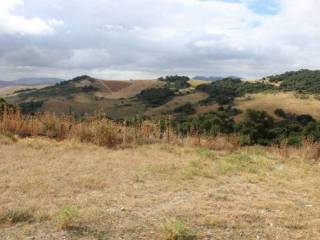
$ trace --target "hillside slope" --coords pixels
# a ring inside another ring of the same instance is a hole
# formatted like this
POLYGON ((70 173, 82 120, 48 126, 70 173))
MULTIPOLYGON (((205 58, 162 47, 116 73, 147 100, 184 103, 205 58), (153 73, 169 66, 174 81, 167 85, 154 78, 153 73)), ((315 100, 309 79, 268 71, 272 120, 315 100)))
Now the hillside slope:
POLYGON ((55 85, 39 89, 33 89, 20 92, 18 95, 7 98, 9 102, 20 105, 27 111, 46 111, 58 113, 68 113, 72 112, 79 115, 86 113, 91 114, 98 111, 107 112, 109 117, 116 118, 120 118, 141 113, 145 106, 134 97, 140 92, 145 89, 164 85, 159 81, 154 80, 146 81, 142 80, 128 81, 110 81, 95 79, 88 76, 80 76, 69 81, 65 81, 55 85))
MULTIPOLYGON (((11 103, 19 105, 25 112, 46 111, 59 113, 73 113, 77 115, 91 114, 95 112, 104 112, 109 117, 115 119, 131 118, 138 115, 145 116, 159 116, 163 114, 180 115, 184 118, 189 115, 206 113, 211 111, 215 111, 221 107, 225 109, 236 108, 243 111, 250 109, 265 111, 274 116, 275 110, 280 108, 289 113, 308 114, 316 119, 320 119, 318 104, 320 93, 318 86, 320 71, 301 70, 294 72, 290 72, 279 75, 271 76, 260 81, 244 81, 233 77, 216 81, 192 80, 184 76, 169 76, 155 80, 110 81, 95 79, 88 76, 82 76, 51 86, 40 89, 21 89, 15 94, 7 95, 7 100, 11 103), (184 109, 189 109, 187 113, 183 113, 184 109), (274 94, 272 99, 270 94, 274 94)), ((238 115, 236 119, 240 119, 242 115, 238 115)))
POLYGON ((253 109, 261 111, 265 111, 276 118, 275 111, 277 109, 282 109, 288 112, 296 114, 308 114, 312 115, 315 119, 320 120, 320 100, 311 95, 300 98, 293 92, 280 92, 276 93, 268 93, 250 94, 235 100, 235 107, 238 108, 244 112, 249 109, 253 109))

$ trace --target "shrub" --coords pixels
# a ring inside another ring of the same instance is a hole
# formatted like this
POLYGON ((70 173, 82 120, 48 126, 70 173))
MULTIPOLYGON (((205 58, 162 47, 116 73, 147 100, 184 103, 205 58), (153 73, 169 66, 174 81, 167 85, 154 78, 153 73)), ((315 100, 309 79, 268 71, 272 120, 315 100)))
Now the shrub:
POLYGON ((287 116, 284 110, 282 109, 276 109, 274 112, 276 116, 283 118, 286 118, 287 116))
POLYGON ((58 226, 62 229, 67 229, 71 228, 77 223, 79 216, 79 212, 77 208, 72 206, 67 206, 69 207, 64 207, 58 214, 57 220, 58 222, 58 226))
POLYGON ((27 114, 29 113, 33 114, 40 108, 41 108, 44 102, 42 101, 32 101, 30 102, 24 102, 19 104, 19 108, 20 108, 23 114, 27 114))
POLYGON ((184 105, 179 107, 174 110, 175 113, 181 113, 186 115, 190 115, 195 113, 195 109, 191 103, 188 103, 184 105))
POLYGON ((103 120, 85 121, 75 126, 71 133, 74 138, 78 139, 82 142, 90 142, 95 144, 99 146, 106 146, 110 148, 114 147, 122 142, 122 136, 118 132, 122 129, 118 125, 110 120, 102 119, 103 120))
POLYGON ((269 145, 275 137, 274 133, 272 130, 275 125, 274 119, 265 112, 261 111, 252 110, 248 110, 245 115, 244 118, 237 128, 238 131, 242 137, 243 144, 247 144, 251 145, 254 144, 269 145))
POLYGON ((296 117, 297 123, 298 121, 301 125, 305 126, 312 122, 315 122, 315 120, 312 116, 307 114, 302 114, 304 115, 299 115, 296 117))
POLYGON ((152 89, 147 89, 142 91, 141 93, 137 95, 140 100, 143 100, 141 101, 149 106, 154 107, 156 107, 162 105, 170 100, 174 95, 173 91, 167 88, 150 88, 152 89))
POLYGON ((30 222, 34 220, 35 219, 33 214, 31 210, 25 209, 15 209, 13 210, 8 210, 0 214, 0 224, 7 223, 13 224, 26 222, 30 222))
POLYGON ((186 226, 181 220, 172 220, 166 222, 163 228, 164 232, 164 239, 167 240, 192 240, 196 239, 196 236, 194 232, 187 227, 186 226))
POLYGON ((161 81, 167 82, 166 83, 166 87, 171 88, 179 89, 183 89, 187 88, 191 86, 188 82, 189 82, 190 78, 186 76, 180 76, 176 75, 174 76, 167 76, 164 78, 162 77, 158 79, 161 81))
POLYGON ((274 86, 270 84, 266 84, 261 82, 256 83, 248 82, 244 82, 237 78, 225 78, 225 79, 213 82, 209 84, 204 84, 197 86, 196 90, 204 92, 210 95, 205 101, 201 102, 205 104, 212 102, 216 102, 221 105, 229 104, 232 103, 235 97, 243 96, 249 93, 255 93, 273 90, 275 90, 274 86))

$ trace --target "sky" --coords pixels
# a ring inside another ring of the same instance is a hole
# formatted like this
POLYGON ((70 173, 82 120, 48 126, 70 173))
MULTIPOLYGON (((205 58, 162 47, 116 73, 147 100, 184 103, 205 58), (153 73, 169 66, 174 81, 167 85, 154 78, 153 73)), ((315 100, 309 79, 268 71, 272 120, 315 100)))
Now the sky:
POLYGON ((238 76, 248 78, 255 78, 302 68, 316 69, 320 68, 320 0, 314 0, 110 0, 0 0, 0 80, 11 80, 23 77, 58 77, 68 79, 84 74, 103 79, 149 79, 171 74, 189 75, 238 76))

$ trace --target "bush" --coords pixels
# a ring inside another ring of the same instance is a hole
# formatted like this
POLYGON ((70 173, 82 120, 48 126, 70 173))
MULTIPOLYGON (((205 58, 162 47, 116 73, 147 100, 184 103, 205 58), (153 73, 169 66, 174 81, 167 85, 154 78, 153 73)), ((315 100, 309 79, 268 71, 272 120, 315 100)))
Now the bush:
POLYGON ((29 222, 34 220, 35 219, 33 214, 31 210, 23 209, 17 209, 13 210, 8 210, 1 214, 0 215, 0 224, 7 223, 13 224, 25 222, 29 222))
POLYGON ((310 137, 315 141, 320 141, 320 123, 318 122, 310 122, 303 130, 303 135, 306 137, 310 137))
POLYGON ((0 99, 0 115, 3 114, 5 109, 8 110, 8 109, 15 110, 16 110, 16 107, 13 105, 6 102, 5 99, 1 98, 0 99))
POLYGON ((144 90, 139 94, 138 93, 138 98, 144 103, 152 107, 156 107, 162 105, 167 102, 171 99, 173 98, 174 94, 170 89, 166 88, 153 88, 144 90))
POLYGON ((221 105, 231 104, 236 97, 244 96, 246 94, 251 93, 255 93, 273 90, 276 88, 273 85, 260 82, 256 83, 248 82, 244 82, 240 79, 234 78, 226 78, 219 81, 212 82, 211 84, 204 84, 197 86, 196 90, 204 92, 210 95, 205 101, 201 102, 205 104, 215 102, 221 105))
POLYGON ((296 121, 300 123, 301 125, 305 126, 312 122, 315 122, 315 120, 312 116, 307 114, 302 114, 304 115, 299 115, 296 117, 296 121))
POLYGON ((172 124, 177 133, 184 135, 189 133, 193 133, 202 134, 208 136, 215 136, 220 133, 228 134, 234 132, 234 122, 231 116, 232 112, 221 110, 222 111, 217 111, 198 115, 193 117, 189 117, 184 119, 178 119, 174 120, 173 124, 172 124))
POLYGON ((269 145, 276 136, 273 131, 272 131, 275 125, 274 119, 265 112, 261 111, 252 110, 248 110, 245 115, 244 118, 237 128, 238 132, 242 137, 243 143, 251 145, 254 144, 269 145))
POLYGON ((164 226, 163 228, 164 232, 164 239, 167 240, 192 240, 196 239, 196 236, 194 232, 188 228, 186 226, 181 220, 171 220, 173 221, 168 221, 164 226))
POLYGON ((29 102, 24 102, 20 104, 19 103, 19 108, 20 108, 22 113, 25 114, 29 114, 29 113, 33 114, 38 111, 37 110, 43 106, 44 102, 42 101, 33 101, 29 102))
POLYGON ((175 113, 180 113, 188 115, 194 114, 196 112, 192 104, 190 103, 188 103, 184 105, 179 107, 174 110, 175 113))
POLYGON ((183 89, 187 88, 191 86, 188 82, 189 82, 190 78, 186 76, 180 76, 176 75, 174 76, 167 76, 164 78, 162 77, 158 79, 161 81, 167 82, 166 83, 166 87, 171 88, 179 89, 183 89))
POLYGON ((276 109, 274 112, 276 116, 283 118, 286 118, 287 116, 284 110, 282 109, 276 109))
POLYGON ((58 214, 58 219, 57 217, 58 224, 61 229, 67 229, 71 228, 77 223, 79 216, 79 212, 77 208, 72 206, 70 206, 63 208, 58 214))

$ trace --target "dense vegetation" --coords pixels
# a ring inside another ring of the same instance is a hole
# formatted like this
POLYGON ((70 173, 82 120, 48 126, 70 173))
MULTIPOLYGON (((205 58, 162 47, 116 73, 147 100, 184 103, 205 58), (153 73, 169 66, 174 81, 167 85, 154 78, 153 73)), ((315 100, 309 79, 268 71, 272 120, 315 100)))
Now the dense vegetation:
POLYGON ((69 96, 74 94, 83 93, 90 93, 98 91, 99 89, 89 84, 90 85, 81 86, 77 87, 75 84, 80 81, 83 80, 87 80, 91 81, 95 80, 93 79, 88 76, 84 75, 85 76, 80 76, 68 81, 63 81, 54 85, 55 86, 49 86, 41 89, 37 89, 30 91, 25 91, 20 93, 19 95, 22 99, 31 98, 43 98, 50 97, 69 96))
POLYGON ((144 90, 139 94, 138 95, 138 99, 139 99, 148 106, 152 107, 156 107, 162 105, 172 99, 174 95, 174 92, 167 88, 153 88, 144 90))
POLYGON ((33 114, 38 111, 38 109, 42 107, 44 103, 43 101, 32 101, 30 102, 24 102, 20 104, 19 103, 19 107, 22 113, 25 114, 33 114))
POLYGON ((270 82, 273 82, 280 83, 280 87, 282 90, 293 91, 300 91, 310 93, 320 93, 320 70, 315 70, 315 71, 303 69, 298 71, 293 71, 287 72, 283 74, 270 76, 268 78, 270 82))
POLYGON ((185 115, 190 115, 195 113, 196 111, 194 107, 191 103, 186 103, 186 104, 176 108, 174 111, 174 113, 177 113, 185 115))
POLYGON ((190 79, 190 78, 186 76, 180 76, 176 75, 174 76, 167 76, 164 78, 162 77, 158 79, 158 80, 166 82, 166 87, 175 90, 184 89, 189 87, 192 86, 188 83, 190 79))
POLYGON ((213 112, 187 117, 177 118, 172 121, 172 124, 178 133, 183 135, 190 134, 195 134, 193 133, 209 136, 215 136, 220 133, 228 134, 234 132, 235 123, 233 119, 233 114, 231 110, 220 109, 220 110, 213 112))
POLYGON ((209 76, 197 76, 193 77, 194 80, 198 80, 211 81, 218 81, 224 79, 223 77, 209 76))
POLYGON ((205 84, 199 85, 196 89, 203 92, 209 94, 209 97, 202 103, 206 104, 210 103, 215 102, 221 105, 229 104, 233 102, 234 98, 242 96, 249 93, 256 93, 273 90, 277 88, 271 84, 267 84, 260 82, 244 82, 240 79, 232 78, 227 78, 222 80, 213 82, 209 84, 205 84))
POLYGON ((183 135, 195 133, 212 137, 216 136, 219 134, 229 134, 236 133, 240 138, 241 145, 252 145, 256 144, 263 145, 268 145, 279 144, 285 141, 290 145, 298 145, 306 138, 310 138, 316 141, 320 141, 320 123, 315 120, 309 115, 299 115, 287 113, 280 109, 276 109, 276 114, 281 118, 277 120, 263 111, 249 110, 245 113, 244 118, 238 123, 234 121, 234 117, 240 113, 240 110, 230 107, 226 108, 221 107, 216 111, 199 115, 186 117, 182 115, 171 121, 177 133, 183 135))
POLYGON ((13 105, 6 102, 5 99, 1 98, 0 99, 0 114, 1 114, 3 113, 5 109, 15 109, 15 107, 13 105))

